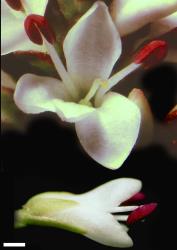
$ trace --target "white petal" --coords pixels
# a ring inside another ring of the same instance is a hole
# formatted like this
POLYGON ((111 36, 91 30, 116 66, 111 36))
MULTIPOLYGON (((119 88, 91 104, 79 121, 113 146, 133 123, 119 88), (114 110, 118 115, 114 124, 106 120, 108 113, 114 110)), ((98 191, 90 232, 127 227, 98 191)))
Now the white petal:
POLYGON ((106 183, 86 193, 85 193, 81 196, 84 203, 87 203, 94 208, 101 209, 99 210, 109 211, 111 208, 116 207, 130 198, 134 195, 141 190, 142 185, 141 181, 136 179, 130 178, 118 178, 120 179, 113 180, 106 183))
POLYGON ((67 225, 67 228, 79 228, 83 230, 82 234, 87 237, 95 241, 108 246, 117 247, 129 247, 133 245, 133 243, 131 239, 124 228, 117 222, 111 214, 96 210, 92 206, 88 207, 80 203, 80 205, 69 209, 66 209, 62 211, 57 213, 57 211, 52 215, 53 219, 54 219, 64 225, 67 225))
POLYGON ((1 86, 7 88, 14 90, 15 88, 15 81, 9 76, 11 75, 9 75, 2 70, 1 71, 1 86))
POLYGON ((143 92, 139 89, 133 89, 130 93, 128 97, 128 98, 136 104, 139 108, 141 112, 141 125, 140 132, 138 137, 137 144, 138 147, 147 145, 152 141, 153 133, 154 132, 153 129, 154 129, 153 124, 153 118, 152 114, 151 109, 147 100, 143 92))
POLYGON ((25 32, 24 28, 24 24, 25 16, 18 11, 14 11, 9 8, 4 0, 3 2, 2 0, 1 13, 1 54, 4 55, 18 50, 23 51, 29 50, 40 51, 45 51, 46 49, 42 46, 37 45, 31 42, 25 32))
POLYGON ((37 0, 37 2, 36 4, 36 0, 22 0, 22 3, 27 11, 30 13, 41 15, 44 15, 45 13, 46 8, 48 3, 48 0, 37 0))
POLYGON ((175 0, 154 0, 156 1, 145 0, 141 1, 137 0, 114 0, 112 6, 112 15, 118 29, 121 35, 126 35, 142 27, 147 24, 155 21, 168 15, 169 15, 177 10, 177 1, 175 0))
POLYGON ((151 28, 149 36, 152 37, 159 36, 164 34, 177 27, 177 12, 174 13, 168 16, 158 20, 152 23, 150 28, 151 28))
POLYGON ((85 234, 85 236, 102 244, 113 247, 122 247, 122 248, 134 246, 132 240, 127 233, 123 227, 115 220, 111 214, 109 214, 93 213, 89 218, 89 223, 88 221, 87 227, 88 233, 85 234))
POLYGON ((62 204, 62 196, 58 193, 51 193, 45 194, 40 194, 33 198, 29 200, 24 207, 24 213, 27 206, 29 214, 33 211, 33 221, 35 217, 35 219, 45 223, 49 225, 52 224, 57 227, 70 230, 74 232, 79 233, 95 241, 105 245, 117 247, 128 247, 133 245, 132 240, 128 235, 126 231, 114 218, 111 214, 96 210, 92 206, 88 207, 81 203, 76 204, 71 201, 76 201, 71 199, 74 196, 67 195, 63 195, 65 196, 64 200, 63 198, 64 204, 62 204), (42 205, 46 203, 46 206, 42 205), (53 202, 53 206, 51 205, 53 202))
POLYGON ((136 141, 138 135, 140 124, 140 112, 136 105, 123 96, 112 92, 105 95, 104 100, 100 108, 97 109, 97 112, 91 114, 86 118, 76 123, 76 131, 80 141, 82 145, 86 151, 94 160, 98 162, 102 165, 108 168, 112 169, 116 169, 121 166, 130 153, 136 141))
POLYGON ((77 104, 69 101, 70 100, 67 94, 63 84, 58 80, 53 78, 46 77, 42 77, 30 74, 26 74, 21 77, 18 82, 15 90, 14 99, 16 104, 23 112, 28 113, 40 113, 46 111, 51 111, 57 113, 61 119, 72 122, 77 121, 81 119, 90 113, 94 111, 94 108, 82 105, 77 104))
POLYGON ((88 91, 90 85, 94 79, 99 78, 106 79, 110 74, 115 63, 119 57, 121 53, 121 43, 119 35, 113 22, 110 16, 107 6, 102 2, 96 2, 86 13, 73 27, 68 33, 65 39, 64 44, 64 51, 66 59, 67 65, 68 70, 75 84, 79 85, 81 89, 88 91))

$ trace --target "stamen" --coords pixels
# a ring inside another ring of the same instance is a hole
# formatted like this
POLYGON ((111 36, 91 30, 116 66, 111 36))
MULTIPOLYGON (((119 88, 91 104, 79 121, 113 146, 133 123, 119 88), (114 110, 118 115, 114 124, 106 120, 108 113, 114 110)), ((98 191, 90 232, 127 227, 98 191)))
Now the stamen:
POLYGON ((30 40, 35 43, 39 45, 42 45, 43 43, 42 34, 48 42, 52 44, 56 41, 56 38, 54 33, 50 26, 45 17, 39 15, 31 14, 32 15, 28 15, 24 23, 25 30, 30 40))
POLYGON ((114 215, 114 218, 119 221, 127 221, 128 217, 128 215, 114 215))
POLYGON ((164 59, 164 58, 167 54, 167 43, 164 41, 160 40, 156 40, 151 42, 145 46, 135 55, 134 62, 137 64, 143 64, 145 68, 148 68, 155 65, 155 64, 160 63, 158 62, 164 59))
POLYGON ((176 120, 177 118, 177 104, 167 115, 165 118, 165 120, 166 122, 170 122, 176 120))
POLYGON ((13 9, 17 11, 21 11, 23 8, 21 1, 22 0, 5 0, 9 6, 13 9))
POLYGON ((108 212, 113 213, 126 212, 133 211, 139 207, 140 206, 118 206, 120 207, 115 207, 111 209, 112 210, 108 212))
POLYGON ((55 67, 58 73, 66 87, 68 92, 74 99, 74 100, 78 100, 79 97, 78 94, 77 90, 73 82, 65 68, 60 58, 53 45, 51 45, 44 37, 43 39, 48 52, 49 53, 55 67))
POLYGON ((14 93, 14 89, 7 87, 1 86, 1 92, 4 93, 2 92, 9 94, 13 94, 14 93))
POLYGON ((135 202, 144 200, 145 198, 145 194, 141 192, 136 193, 134 196, 133 196, 121 204, 123 205, 130 204, 135 202))
POLYGON ((53 45, 53 44, 56 40, 55 34, 54 34, 45 17, 37 15, 32 14, 27 17, 24 24, 26 32, 29 37, 30 40, 35 43, 39 45, 42 45, 44 41, 47 50, 49 54, 58 73, 66 87, 68 92, 75 100, 78 99, 78 94, 73 82, 72 81, 56 51, 53 45))
POLYGON ((95 103, 96 106, 100 106, 99 105, 105 93, 107 92, 113 87, 120 81, 130 74, 131 73, 136 70, 142 65, 139 64, 132 63, 126 67, 112 76, 112 77, 107 80, 107 87, 102 87, 98 92, 96 96, 95 103))
POLYGON ((80 104, 90 105, 91 104, 90 101, 92 99, 99 88, 101 86, 105 83, 105 82, 100 79, 95 79, 89 91, 85 97, 85 98, 80 101, 80 104))
POLYGON ((48 64, 52 64, 53 66, 53 63, 50 56, 47 54, 42 52, 32 51, 16 51, 15 50, 14 55, 31 56, 38 58, 38 59, 48 63, 48 64))
POLYGON ((133 63, 132 63, 117 73, 112 76, 108 81, 109 85, 109 88, 105 91, 103 92, 106 92, 112 88, 114 86, 120 81, 130 74, 131 73, 140 67, 140 65, 137 65, 133 63))
POLYGON ((127 220, 127 224, 131 224, 147 216, 153 212, 156 208, 157 207, 157 203, 152 203, 148 204, 140 206, 129 215, 127 220))

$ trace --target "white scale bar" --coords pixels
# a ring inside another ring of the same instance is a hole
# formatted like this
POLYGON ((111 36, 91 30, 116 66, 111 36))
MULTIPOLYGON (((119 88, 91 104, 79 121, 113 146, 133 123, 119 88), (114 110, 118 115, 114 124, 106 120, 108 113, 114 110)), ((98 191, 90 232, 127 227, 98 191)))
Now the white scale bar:
POLYGON ((25 247, 26 244, 24 243, 3 243, 3 247, 25 247))

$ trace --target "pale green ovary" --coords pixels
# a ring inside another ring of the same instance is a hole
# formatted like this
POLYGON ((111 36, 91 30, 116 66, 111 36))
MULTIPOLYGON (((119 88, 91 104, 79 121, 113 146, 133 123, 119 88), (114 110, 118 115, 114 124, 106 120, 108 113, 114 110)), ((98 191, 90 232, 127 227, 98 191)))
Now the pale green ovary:
POLYGON ((46 196, 51 195, 63 195, 68 196, 73 194, 61 192, 49 192, 43 194, 37 195, 31 198, 23 207, 23 209, 17 210, 15 214, 15 226, 16 228, 25 227, 26 225, 30 225, 49 226, 60 228, 81 234, 85 234, 86 230, 77 226, 70 224, 70 220, 66 222, 62 220, 62 213, 61 216, 61 220, 60 220, 58 215, 63 211, 74 207, 75 206, 79 205, 79 203, 73 200, 65 199, 61 198, 50 198, 46 196), (55 219, 55 214, 57 215, 55 219))

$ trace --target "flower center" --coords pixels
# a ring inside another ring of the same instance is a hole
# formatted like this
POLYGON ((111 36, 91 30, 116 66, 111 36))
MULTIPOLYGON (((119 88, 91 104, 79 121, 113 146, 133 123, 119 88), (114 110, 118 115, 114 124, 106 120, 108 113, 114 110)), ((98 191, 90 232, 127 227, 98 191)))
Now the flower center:
POLYGON ((21 1, 22 0, 6 0, 7 4, 13 9, 17 11, 21 11, 23 8, 21 1))
POLYGON ((79 103, 85 105, 89 106, 93 106, 92 101, 91 103, 91 99, 93 99, 96 95, 97 91, 101 88, 103 88, 103 89, 107 87, 108 85, 108 81, 104 80, 106 81, 100 79, 96 79, 96 81, 95 79, 89 91, 83 100, 82 98, 79 103))
POLYGON ((72 100, 81 104, 85 105, 98 107, 101 105, 104 95, 113 87, 120 81, 128 75, 142 66, 146 68, 154 65, 154 61, 156 62, 162 60, 165 56, 167 52, 167 45, 165 41, 161 41, 159 40, 151 42, 138 52, 133 63, 130 64, 126 67, 120 71, 116 73, 110 78, 105 80, 101 79, 95 79, 89 91, 85 97, 79 101, 79 94, 77 89, 69 74, 65 68, 54 46, 56 39, 55 35, 52 29, 45 18, 45 17, 33 14, 26 17, 24 24, 25 29, 28 36, 31 41, 39 45, 44 45, 46 48, 52 60, 54 65, 66 88, 72 100), (94 98, 93 102, 90 100, 94 98))

